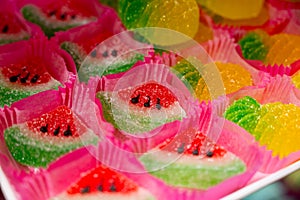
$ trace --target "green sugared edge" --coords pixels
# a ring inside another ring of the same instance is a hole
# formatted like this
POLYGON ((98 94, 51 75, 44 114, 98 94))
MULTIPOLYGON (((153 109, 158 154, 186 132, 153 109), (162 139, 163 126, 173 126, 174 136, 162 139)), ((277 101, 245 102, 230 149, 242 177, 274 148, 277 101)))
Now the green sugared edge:
MULTIPOLYGON (((175 162, 169 165, 162 169, 155 171, 149 172, 154 176, 164 181, 168 184, 173 186, 194 189, 202 189, 204 190, 216 185, 229 178, 235 175, 243 173, 246 169, 245 165, 238 157, 228 164, 216 166, 209 166, 190 164, 187 163, 183 164, 179 164, 175 162)), ((158 166, 163 166, 167 163, 163 163, 152 157, 147 155, 140 158, 140 159, 147 169, 151 169, 153 165, 158 166)), ((200 159, 199 157, 195 156, 195 159, 200 159)), ((212 160, 206 162, 214 162, 212 160)), ((167 155, 167 152, 164 154, 167 155)))
POLYGON ((251 32, 250 32, 238 42, 242 50, 242 55, 243 53, 244 58, 251 60, 257 60, 264 61, 266 56, 268 52, 268 50, 264 43, 263 42, 262 38, 258 34, 251 32))
POLYGON ((87 144, 91 144, 96 145, 98 141, 98 137, 94 135, 90 137, 87 141, 83 141, 79 140, 75 142, 67 141, 63 141, 57 144, 53 143, 49 135, 49 140, 46 141, 35 138, 28 137, 24 135, 18 125, 15 125, 5 130, 4 134, 4 138, 7 146, 11 154, 16 161, 24 165, 35 167, 47 167, 49 163, 55 160, 59 157, 63 155, 87 144))
MULTIPOLYGON (((32 90, 24 91, 16 89, 13 89, 3 86, 0 85, 0 107, 4 107, 5 105, 9 106, 13 103, 20 100, 38 93, 42 91, 32 90)), ((60 85, 59 83, 51 88, 48 90, 53 89, 57 90, 60 85)))
POLYGON ((157 119, 157 120, 148 116, 144 116, 138 115, 129 111, 125 113, 124 106, 120 105, 120 103, 114 105, 111 101, 111 95, 113 95, 109 92, 99 92, 95 95, 100 101, 103 107, 103 110, 104 118, 109 122, 116 128, 120 130, 122 130, 132 134, 137 134, 150 131, 164 124, 175 121, 176 120, 181 120, 183 119, 183 115, 175 115, 171 117, 166 118, 163 120, 157 119))
POLYGON ((55 32, 68 30, 69 29, 78 26, 78 24, 66 24, 63 26, 61 26, 55 27, 54 23, 48 22, 47 23, 45 18, 39 14, 40 12, 40 10, 36 7, 32 5, 27 5, 23 7, 21 11, 25 19, 40 26, 44 32, 49 38, 53 36, 54 36, 55 32))
POLYGON ((262 107, 254 98, 247 96, 236 101, 230 106, 227 109, 224 114, 224 116, 226 119, 235 123, 242 127, 250 133, 255 135, 256 140, 258 140, 260 136, 254 133, 255 128, 258 122, 262 115, 262 107))

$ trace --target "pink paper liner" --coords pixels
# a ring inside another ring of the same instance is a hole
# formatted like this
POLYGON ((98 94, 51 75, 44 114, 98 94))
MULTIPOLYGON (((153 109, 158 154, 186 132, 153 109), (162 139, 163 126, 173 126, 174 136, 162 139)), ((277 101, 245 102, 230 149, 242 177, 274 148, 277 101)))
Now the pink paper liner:
POLYGON ((288 9, 280 9, 275 6, 267 1, 265 2, 268 8, 269 12, 269 20, 265 23, 263 25, 251 26, 246 25, 238 27, 230 26, 228 25, 216 24, 211 17, 204 13, 204 17, 209 25, 211 26, 214 31, 214 36, 218 36, 226 34, 236 40, 238 40, 245 34, 249 31, 257 29, 262 29, 269 33, 269 34, 273 34, 281 32, 287 25, 289 22, 291 14, 291 11, 288 9))
MULTIPOLYGON (((93 38, 103 34, 105 34, 102 39, 97 42, 100 43, 106 39, 125 30, 125 29, 120 20, 116 12, 112 9, 107 9, 99 16, 97 21, 86 24, 81 26, 75 27, 63 32, 57 32, 55 33, 55 37, 53 37, 53 40, 61 44, 64 42, 70 42, 78 45, 79 46, 87 41, 87 38, 93 38)), ((87 54, 93 49, 89 49, 88 52, 84 52, 87 54)))
MULTIPOLYGON (((257 100, 260 104, 264 104, 276 102, 281 102, 285 104, 293 104, 300 107, 300 91, 295 88, 291 81, 291 77, 285 75, 281 76, 277 75, 277 76, 271 78, 270 83, 263 87, 254 87, 242 90, 237 93, 233 95, 229 98, 229 104, 233 103, 233 101, 244 97, 249 96, 257 100)), ((281 159, 277 155, 276 157, 272 156, 272 151, 268 150, 263 146, 261 146, 261 151, 263 155, 263 160, 262 165, 259 171, 265 173, 271 173, 276 171, 300 159, 300 150, 289 155, 281 159)), ((251 134, 245 131, 239 130, 240 134, 247 135, 254 138, 251 134)), ((235 125, 235 128, 238 129, 239 125, 235 125)))
POLYGON ((0 3, 2 4, 0 8, 0 13, 4 15, 7 14, 12 14, 12 15, 21 26, 22 29, 26 31, 29 35, 29 37, 36 37, 40 35, 43 35, 43 33, 39 26, 36 25, 30 22, 26 21, 22 15, 19 11, 17 6, 17 2, 16 2, 12 0, 4 0, 0 3))
MULTIPOLYGON (((236 134, 235 130, 231 130, 227 123, 226 121, 221 133, 220 137, 215 138, 219 144, 225 147, 229 151, 241 158, 247 165, 247 170, 246 172, 228 179, 221 183, 205 191, 199 190, 188 190, 181 188, 177 188, 170 186, 167 188, 160 189, 159 191, 163 190, 163 194, 158 193, 159 199, 197 199, 201 198, 210 199, 218 199, 244 186, 252 177, 260 166, 261 159, 261 155, 258 150, 257 146, 253 145, 253 139, 248 135, 245 136, 236 134)), ((218 100, 207 104, 203 103, 197 105, 201 109, 195 109, 195 115, 200 116, 198 122, 184 121, 181 125, 182 129, 184 130, 189 127, 194 126, 198 126, 200 131, 202 131, 209 136, 210 129, 214 132, 218 128, 220 128, 213 124, 218 120, 217 124, 223 126, 221 122, 225 120, 217 116, 224 111, 224 100, 218 100)), ((113 161, 116 160, 115 153, 113 152, 102 154, 108 156, 101 159, 109 163, 111 167, 113 161)), ((148 187, 145 180, 141 179, 141 181, 147 189, 148 187)), ((159 141, 155 141, 154 143, 161 143, 162 138, 159 138, 159 141)), ((118 166, 122 166, 125 164, 118 164, 118 166)), ((127 150, 131 151, 130 146, 127 150)), ((155 191, 159 189, 156 186, 155 191)), ((128 143, 129 146, 133 144, 128 143)), ((151 188, 150 191, 154 191, 151 188)))
POLYGON ((259 103, 263 104, 275 102, 281 102, 285 104, 291 103, 292 104, 296 104, 294 105, 300 106, 300 100, 298 95, 297 95, 295 86, 293 85, 291 81, 291 77, 287 76, 286 75, 282 76, 277 75, 277 76, 271 78, 269 83, 265 86, 257 87, 251 87, 241 90, 235 94, 229 96, 229 104, 230 104, 235 100, 248 96, 255 98, 259 103))
POLYGON ((54 197, 67 190, 71 185, 73 183, 79 180, 82 174, 102 164, 106 165, 112 169, 117 171, 135 182, 140 186, 151 192, 155 196, 160 199, 168 199, 165 193, 166 191, 171 190, 163 182, 149 175, 136 158, 125 152, 121 151, 105 141, 99 143, 98 147, 92 147, 81 148, 66 155, 50 165, 47 169, 41 171, 33 176, 20 175, 15 177, 14 181, 20 185, 18 189, 19 193, 20 199, 42 199, 47 199, 51 197, 54 197), (121 171, 118 166, 123 166, 121 171), (105 163, 101 162, 105 160, 105 163))
POLYGON ((261 71, 265 72, 269 74, 273 77, 277 75, 283 76, 284 75, 292 76, 294 74, 299 71, 300 67, 300 59, 297 61, 296 61, 289 66, 280 65, 274 64, 276 65, 261 65, 253 66, 256 68, 261 71))
POLYGON ((0 46, 0 67, 8 66, 13 63, 18 63, 29 60, 36 57, 42 58, 46 64, 46 68, 50 75, 55 79, 63 83, 67 80, 70 72, 76 74, 76 67, 71 57, 55 43, 47 40, 44 36, 39 36, 39 37, 24 41, 20 41, 0 46))
MULTIPOLYGON (((38 190, 37 186, 30 184, 35 181, 43 181, 45 179, 49 179, 49 177, 40 176, 40 173, 46 169, 28 167, 18 164, 11 156, 6 146, 3 135, 5 129, 13 125, 14 124, 23 123, 50 111, 61 105, 67 105, 87 127, 93 130, 96 135, 101 139, 105 132, 113 130, 111 125, 101 120, 101 118, 95 118, 96 115, 101 112, 101 107, 97 106, 94 101, 94 91, 86 86, 88 85, 78 83, 75 76, 72 74, 70 80, 66 83, 64 88, 60 87, 59 90, 50 90, 39 93, 14 103, 9 107, 0 108, 0 161, 1 167, 16 191, 19 192, 22 185, 20 181, 28 182, 29 186, 25 187, 33 187, 36 189, 27 195, 29 196, 38 190)), ((48 195, 47 189, 42 192, 48 195)), ((26 194, 21 194, 24 195, 24 199, 26 199, 26 194)))
MULTIPOLYGON (((58 160, 50 165, 48 169, 43 170, 36 174, 32 177, 20 175, 14 177, 14 181, 18 183, 22 182, 19 188, 19 193, 23 200, 29 197, 34 197, 34 199, 44 199, 55 196, 66 190, 73 183, 80 178, 81 174, 95 167, 100 163, 117 170, 149 191, 159 199, 198 199, 201 197, 205 199, 218 199, 244 186, 247 182, 254 174, 260 162, 261 158, 257 148, 248 141, 247 138, 237 134, 234 129, 232 130, 230 125, 225 124, 223 131, 218 143, 234 153, 242 159, 247 165, 247 170, 245 173, 232 177, 217 185, 205 191, 195 190, 187 190, 180 188, 175 188, 167 185, 162 181, 149 175, 140 163, 130 152, 122 151, 114 146, 110 142, 105 140, 99 143, 98 147, 89 147, 79 149, 62 157, 58 160)), ((11 175, 15 170, 11 170, 11 175)))
POLYGON ((297 9, 293 7, 296 7, 296 3, 295 3, 291 6, 291 18, 289 22, 282 32, 286 32, 284 33, 299 35, 300 33, 300 5, 298 2, 297 7, 298 7, 297 9))
MULTIPOLYGON (((235 191, 240 188, 246 185, 251 178, 252 178, 259 168, 262 160, 262 156, 253 138, 247 134, 245 135, 239 133, 238 129, 235 129, 230 122, 219 117, 217 115, 214 120, 225 122, 221 126, 221 134, 217 141, 217 144, 222 146, 228 151, 234 154, 244 161, 247 167, 246 172, 232 177, 227 179, 220 183, 210 188, 205 191, 201 190, 191 189, 178 188, 172 187, 173 189, 172 193, 169 195, 169 199, 176 199, 180 200, 187 199, 219 199, 230 193, 235 191)), ((201 106, 204 112, 200 116, 199 126, 200 130, 207 132, 211 127, 213 129, 212 113, 213 113, 214 106, 219 107, 218 102, 212 102, 214 103, 205 105, 203 102, 201 106), (205 127, 207 128, 200 128, 205 127)))

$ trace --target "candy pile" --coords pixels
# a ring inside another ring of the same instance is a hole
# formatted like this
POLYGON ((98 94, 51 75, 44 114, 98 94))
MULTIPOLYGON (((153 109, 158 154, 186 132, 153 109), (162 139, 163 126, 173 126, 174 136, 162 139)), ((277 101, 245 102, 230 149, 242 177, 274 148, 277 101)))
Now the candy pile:
POLYGON ((47 1, 29 0, 3 0, 0 12, 0 165, 19 199, 199 199, 219 199, 243 187, 261 175, 272 173, 300 159, 299 137, 300 127, 300 2, 290 0, 228 0, 224 1, 210 0, 117 0, 113 1, 99 0, 51 0, 47 1))

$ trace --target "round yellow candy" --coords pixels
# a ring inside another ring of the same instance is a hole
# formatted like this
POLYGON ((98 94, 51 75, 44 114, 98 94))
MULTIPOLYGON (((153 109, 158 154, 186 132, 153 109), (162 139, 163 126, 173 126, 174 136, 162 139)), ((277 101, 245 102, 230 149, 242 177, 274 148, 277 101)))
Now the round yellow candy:
POLYGON ((261 10, 258 16, 252 18, 246 19, 241 19, 235 20, 224 18, 220 20, 220 23, 224 25, 235 26, 233 27, 248 26, 260 26, 267 22, 269 19, 269 14, 268 9, 264 6, 261 10))
POLYGON ((299 142, 300 140, 300 109, 298 106, 291 104, 285 104, 277 102, 263 105, 263 109, 265 113, 261 118, 258 123, 254 131, 254 134, 260 134, 259 144, 265 145, 268 149, 273 151, 273 156, 278 156, 282 158, 296 151, 300 150, 299 142))
POLYGON ((297 72, 297 73, 292 76, 292 81, 295 86, 299 89, 300 89, 300 71, 297 72))
MULTIPOLYGON (((250 73, 245 69, 241 66, 237 64, 217 62, 215 63, 221 75, 223 81, 224 87, 226 94, 229 94, 237 91, 243 87, 252 85, 252 78, 250 73)), ((209 89, 202 78, 200 78, 196 87, 195 92, 196 96, 200 101, 204 100, 208 100, 217 98, 220 94, 218 92, 218 88, 213 88, 215 87, 211 84, 209 89)))
POLYGON ((216 14, 222 16, 222 17, 234 20, 243 19, 248 19, 257 17, 261 11, 262 8, 264 4, 264 0, 198 0, 199 4, 206 7, 207 8, 216 14))
POLYGON ((268 52, 266 56, 265 63, 268 64, 273 65, 277 64, 278 65, 282 64, 286 66, 288 66, 294 62, 300 59, 300 36, 291 34, 282 33, 278 34, 277 34, 270 37, 270 41, 271 45, 268 52))
MULTIPOLYGON (((120 17, 125 26, 129 29, 143 28, 148 27, 157 27, 164 28, 179 32, 191 38, 195 36, 198 30, 199 20, 199 8, 196 0, 169 0, 165 1, 157 0, 120 0, 118 8, 120 17)), ((162 38, 160 41, 159 34, 157 37, 153 31, 155 30, 151 30, 146 33, 143 30, 138 32, 151 42, 153 40, 157 42, 163 42, 163 40, 171 40, 168 38, 162 38)), ((170 33, 167 37, 172 37, 172 33, 170 33)))

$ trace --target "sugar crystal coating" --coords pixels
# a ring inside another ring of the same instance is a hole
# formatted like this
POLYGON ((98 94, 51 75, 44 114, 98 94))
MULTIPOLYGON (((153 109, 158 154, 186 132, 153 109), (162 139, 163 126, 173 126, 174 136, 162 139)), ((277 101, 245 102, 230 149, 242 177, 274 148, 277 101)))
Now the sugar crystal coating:
POLYGON ((64 154, 85 145, 97 144, 98 137, 81 122, 77 118, 71 111, 70 109, 65 106, 61 106, 54 110, 44 114, 39 117, 25 123, 14 125, 5 130, 4 136, 8 149, 15 160, 22 164, 37 167, 46 167, 48 164, 64 154), (55 127, 59 127, 60 132, 56 134, 57 128, 55 127))

